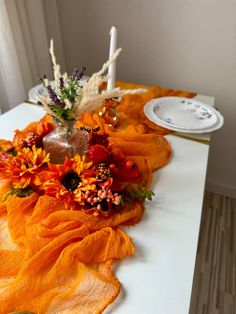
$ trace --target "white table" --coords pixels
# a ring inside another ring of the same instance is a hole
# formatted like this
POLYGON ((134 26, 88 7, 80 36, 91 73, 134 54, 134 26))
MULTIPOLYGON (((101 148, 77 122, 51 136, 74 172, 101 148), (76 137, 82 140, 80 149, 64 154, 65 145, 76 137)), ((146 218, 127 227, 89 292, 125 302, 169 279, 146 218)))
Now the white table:
MULTIPOLYGON (((168 134, 167 138, 173 148, 173 155, 169 164, 155 173, 152 188, 156 195, 153 201, 146 203, 146 210, 142 220, 137 226, 126 228, 127 233, 131 236, 136 247, 135 256, 122 261, 116 271, 117 276, 123 286, 120 296, 104 313, 131 314, 187 314, 189 309, 193 278, 202 207, 209 147, 210 146, 168 134)), ((44 111, 38 107, 27 104, 22 104, 12 110, 0 116, 0 138, 12 139, 12 130, 24 128, 29 123, 39 119, 44 115, 44 111)), ((205 96, 197 96, 196 98, 210 105, 214 105, 214 98, 205 96)))

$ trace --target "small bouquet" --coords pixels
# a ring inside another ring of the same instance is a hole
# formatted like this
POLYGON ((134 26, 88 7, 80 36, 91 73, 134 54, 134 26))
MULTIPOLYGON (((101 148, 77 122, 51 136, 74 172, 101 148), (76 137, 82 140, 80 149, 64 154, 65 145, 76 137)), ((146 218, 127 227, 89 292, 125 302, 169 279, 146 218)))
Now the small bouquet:
POLYGON ((72 158, 75 154, 86 155, 88 150, 89 134, 84 130, 76 128, 74 124, 79 118, 82 113, 96 109, 105 100, 110 100, 114 97, 120 97, 127 94, 132 94, 145 92, 147 90, 139 89, 123 90, 119 88, 115 88, 111 90, 101 90, 101 86, 103 82, 107 81, 108 77, 105 73, 108 69, 110 64, 115 61, 122 49, 118 49, 114 54, 103 66, 101 70, 93 74, 85 83, 81 81, 85 71, 85 66, 79 70, 75 69, 72 75, 68 77, 67 73, 61 74, 60 65, 57 64, 53 46, 53 41, 50 42, 50 51, 54 72, 54 85, 52 86, 45 75, 42 79, 43 84, 48 91, 48 97, 39 96, 41 100, 37 103, 43 107, 53 119, 56 126, 55 130, 43 139, 45 151, 50 152, 51 162, 58 163, 62 163, 66 156, 72 158))
POLYGON ((110 59, 102 66, 101 70, 93 74, 86 82, 82 83, 81 80, 86 69, 84 66, 79 70, 76 68, 70 78, 67 73, 61 74, 60 66, 56 61, 54 50, 53 41, 51 40, 49 49, 51 56, 54 73, 54 86, 51 85, 47 77, 45 76, 41 79, 45 87, 48 91, 48 97, 40 96, 41 100, 37 103, 41 106, 54 118, 56 122, 62 123, 69 120, 77 120, 82 113, 96 109, 100 104, 101 106, 103 100, 121 97, 127 94, 134 94, 146 92, 146 89, 135 89, 123 90, 118 87, 111 90, 101 90, 100 88, 103 82, 108 81, 108 75, 105 75, 109 67, 109 65, 115 61, 121 52, 121 48, 117 49, 110 59))

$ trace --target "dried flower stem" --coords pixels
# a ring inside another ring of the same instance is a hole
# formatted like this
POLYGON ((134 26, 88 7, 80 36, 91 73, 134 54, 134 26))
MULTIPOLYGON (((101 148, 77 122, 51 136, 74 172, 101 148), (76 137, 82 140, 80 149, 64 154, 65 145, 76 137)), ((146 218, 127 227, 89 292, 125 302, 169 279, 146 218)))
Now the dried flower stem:
POLYGON ((55 89, 58 90, 60 83, 60 79, 61 75, 60 70, 60 66, 61 65, 57 64, 55 55, 54 50, 54 43, 52 39, 50 41, 50 46, 49 50, 51 57, 51 58, 53 65, 53 69, 55 84, 55 89))

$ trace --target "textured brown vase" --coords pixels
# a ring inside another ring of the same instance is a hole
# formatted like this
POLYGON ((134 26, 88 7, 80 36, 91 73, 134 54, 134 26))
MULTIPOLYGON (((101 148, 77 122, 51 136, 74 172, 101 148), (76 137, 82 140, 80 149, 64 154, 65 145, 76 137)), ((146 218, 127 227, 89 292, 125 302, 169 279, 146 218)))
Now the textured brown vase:
POLYGON ((47 153, 50 153, 50 161, 53 163, 63 163, 66 156, 70 158, 74 157, 77 154, 84 155, 88 154, 87 153, 89 142, 90 134, 85 130, 78 129, 74 126, 75 122, 74 120, 72 121, 67 121, 63 123, 56 123, 56 128, 50 133, 44 137, 43 141, 44 147, 47 153))

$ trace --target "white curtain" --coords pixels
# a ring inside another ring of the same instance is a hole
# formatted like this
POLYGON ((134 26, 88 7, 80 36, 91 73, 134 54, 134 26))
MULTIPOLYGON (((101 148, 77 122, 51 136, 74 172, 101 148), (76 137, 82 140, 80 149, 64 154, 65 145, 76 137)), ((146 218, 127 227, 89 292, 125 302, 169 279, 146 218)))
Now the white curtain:
POLYGON ((27 99, 28 92, 31 87, 39 83, 39 78, 46 74, 50 77, 51 73, 51 65, 48 50, 49 42, 44 11, 43 0, 0 0, 0 106, 3 112, 6 111, 27 99))

